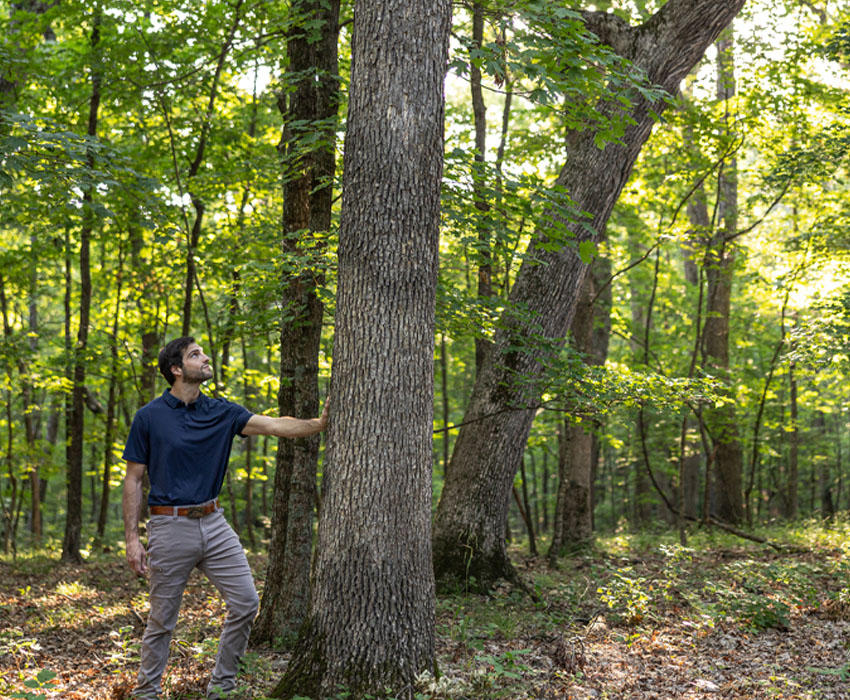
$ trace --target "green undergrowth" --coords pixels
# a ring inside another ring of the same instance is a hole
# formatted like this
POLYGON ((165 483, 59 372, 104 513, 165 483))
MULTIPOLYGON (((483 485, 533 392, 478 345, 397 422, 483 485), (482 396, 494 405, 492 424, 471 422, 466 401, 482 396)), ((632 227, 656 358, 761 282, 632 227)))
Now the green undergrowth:
MULTIPOLYGON (((702 637, 721 633, 756 638, 763 634, 784 634, 802 620, 850 620, 850 525, 845 519, 829 523, 809 522, 760 528, 757 534, 786 548, 780 550, 723 533, 696 529, 689 532, 689 547, 680 547, 675 531, 622 533, 597 537, 593 547, 549 567, 542 557, 528 558, 516 548, 511 555, 526 589, 504 583, 485 595, 460 593, 438 597, 436 613, 437 673, 422 673, 408 698, 458 700, 486 698, 548 697, 547 687, 566 693, 585 682, 584 652, 599 643, 622 648, 626 654, 662 631, 682 631, 702 637)), ((84 688, 86 680, 69 677, 67 668, 48 666, 38 648, 54 649, 81 637, 105 663, 102 671, 127 682, 138 664, 139 621, 135 613, 145 609, 145 586, 124 571, 121 552, 93 555, 85 566, 63 567, 54 552, 42 550, 0 558, 0 594, 26 610, 0 632, 0 697, 47 698, 57 682, 84 688), (98 647, 94 634, 100 635, 105 646, 98 647)), ((201 679, 212 665, 223 608, 211 587, 199 575, 191 584, 175 639, 169 683, 172 698, 200 698, 201 679)), ((280 679, 280 656, 271 650, 259 650, 249 655, 244 677, 253 699, 262 698, 280 679)), ((256 575, 261 576, 266 567, 263 555, 250 555, 256 575)), ((849 673, 846 668, 812 669, 814 675, 849 673)), ((338 698, 355 697, 341 690, 338 698)), ((396 697, 388 689, 383 698, 396 697)))

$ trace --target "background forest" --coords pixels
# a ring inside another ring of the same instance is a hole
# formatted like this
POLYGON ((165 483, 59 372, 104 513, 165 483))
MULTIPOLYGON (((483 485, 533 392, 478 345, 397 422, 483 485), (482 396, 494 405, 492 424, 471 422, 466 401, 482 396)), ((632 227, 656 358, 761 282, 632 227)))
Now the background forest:
MULTIPOLYGON (((462 561, 441 539, 451 528, 449 473, 461 480, 463 447, 452 456, 461 425, 474 435, 481 420, 497 413, 528 415, 528 433, 501 431, 513 451, 500 449, 507 488, 474 497, 505 500, 507 539, 556 561, 586 549, 595 536, 676 527, 682 546, 700 522, 752 537, 761 524, 850 511, 850 438, 845 377, 850 366, 850 242, 844 222, 850 206, 847 161, 850 138, 850 2, 838 1, 750 0, 672 95, 653 82, 639 61, 618 49, 618 28, 648 22, 665 2, 617 0, 567 4, 521 0, 454 4, 447 77, 433 396, 433 494, 438 584, 484 590, 515 575, 510 563, 462 561), (638 104, 648 104, 654 126, 621 191, 598 192, 614 206, 606 221, 572 198, 586 163, 573 160, 577 142, 591 138, 600 174, 629 172, 609 154, 626 143, 638 104), (539 318, 553 290, 545 285, 514 289, 521 267, 544 267, 563 249, 590 268, 559 338, 539 318), (504 356, 513 392, 491 415, 472 400, 477 377, 503 357, 499 337, 520 326, 504 356), (533 373, 511 359, 533 357, 533 373)), ((0 2, 0 317, 0 528, 4 553, 61 546, 63 560, 78 563, 97 550, 121 547, 120 457, 134 412, 167 387, 154 368, 157 351, 171 337, 192 333, 212 358, 215 376, 205 390, 262 413, 314 416, 330 391, 353 5, 246 0, 97 2, 0 2)), ((288 444, 250 437, 235 444, 224 493, 229 519, 251 550, 277 552, 284 569, 310 570, 292 527, 311 528, 322 493, 322 452, 317 440, 288 444)), ((271 641, 283 632, 265 598, 254 641, 271 641)), ((296 595, 285 615, 299 620, 307 603, 296 595)))

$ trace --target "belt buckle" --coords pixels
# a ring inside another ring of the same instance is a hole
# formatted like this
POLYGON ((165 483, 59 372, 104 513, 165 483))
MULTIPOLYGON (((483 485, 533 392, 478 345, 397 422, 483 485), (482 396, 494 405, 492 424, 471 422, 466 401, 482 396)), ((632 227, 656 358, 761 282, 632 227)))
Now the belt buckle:
POLYGON ((186 517, 196 519, 203 517, 205 514, 205 506, 192 506, 187 509, 186 517))

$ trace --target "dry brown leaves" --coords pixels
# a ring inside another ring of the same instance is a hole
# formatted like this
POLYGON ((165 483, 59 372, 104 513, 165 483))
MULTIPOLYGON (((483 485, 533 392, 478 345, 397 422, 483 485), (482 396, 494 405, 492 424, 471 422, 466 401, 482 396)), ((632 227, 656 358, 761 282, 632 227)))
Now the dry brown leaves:
MULTIPOLYGON (((23 684, 44 669, 56 672, 57 676, 37 691, 45 697, 72 700, 125 700, 133 687, 138 664, 138 648, 147 611, 147 581, 136 577, 121 559, 112 562, 76 567, 53 565, 44 574, 22 574, 5 563, 0 566, 0 699, 28 689, 23 684)), ((215 590, 199 572, 194 572, 186 591, 163 685, 166 695, 173 698, 202 698, 213 663, 215 647, 224 615, 224 607, 215 590)), ((258 689, 255 695, 260 698, 264 694, 258 689)))
MULTIPOLYGON (((849 611, 838 602, 794 609, 787 629, 753 633, 733 623, 702 624, 677 603, 635 628, 614 626, 602 613, 588 622, 545 632, 536 628, 535 605, 527 599, 517 605, 528 607, 527 624, 512 634, 495 633, 479 636, 476 647, 445 634, 436 640, 440 667, 446 677, 459 679, 454 688, 424 696, 432 698, 538 698, 542 700, 662 700, 836 700, 850 698, 850 682, 839 672, 848 670, 849 611)), ((41 669, 51 669, 59 674, 41 690, 45 698, 76 700, 125 700, 133 684, 146 606, 146 582, 136 577, 117 559, 74 568, 48 563, 42 573, 20 573, 7 564, 0 564, 0 699, 22 690, 24 680, 35 678, 41 669)), ((195 573, 187 589, 164 684, 168 698, 201 698, 210 672, 225 609, 207 579, 195 573)), ((288 657, 265 650, 254 656, 244 677, 244 697, 260 698, 277 679, 288 657)), ((263 559, 252 561, 256 573, 266 570, 263 559)))

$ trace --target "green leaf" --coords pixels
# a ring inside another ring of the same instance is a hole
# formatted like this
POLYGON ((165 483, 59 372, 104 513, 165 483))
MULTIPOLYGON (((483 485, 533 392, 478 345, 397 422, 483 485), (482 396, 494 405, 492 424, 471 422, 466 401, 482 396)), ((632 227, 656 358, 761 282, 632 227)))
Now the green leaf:
POLYGON ((593 241, 585 240, 579 244, 578 252, 581 259, 585 264, 589 264, 593 259, 597 252, 596 245, 593 241))
POLYGON ((57 677, 57 673, 49 669, 42 669, 37 675, 38 681, 43 684, 57 677))
POLYGON ((602 132, 597 132, 594 136, 594 143, 599 150, 604 150, 605 145, 607 140, 602 132))

